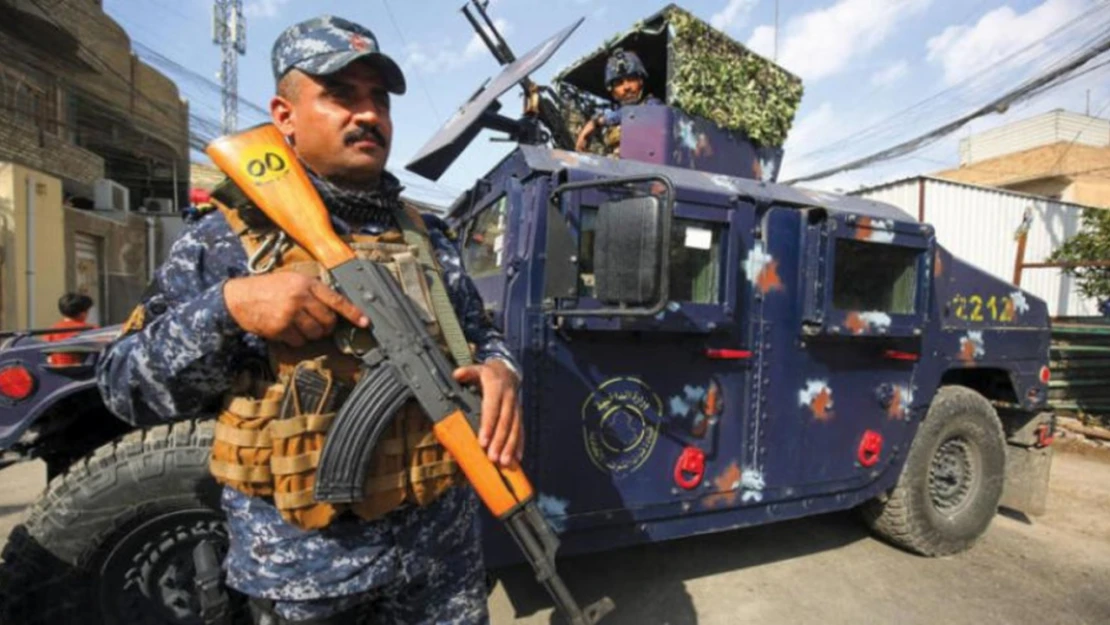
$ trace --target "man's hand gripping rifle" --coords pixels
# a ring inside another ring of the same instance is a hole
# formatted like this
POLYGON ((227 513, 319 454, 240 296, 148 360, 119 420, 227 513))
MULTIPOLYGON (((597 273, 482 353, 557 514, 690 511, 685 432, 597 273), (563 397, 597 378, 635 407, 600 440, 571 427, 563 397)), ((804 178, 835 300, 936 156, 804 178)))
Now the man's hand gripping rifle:
POLYGON ((315 495, 321 501, 336 503, 358 501, 377 437, 406 399, 414 397, 434 424, 435 435, 454 458, 492 514, 502 521, 533 567, 538 580, 546 587, 557 608, 572 625, 592 625, 614 607, 607 597, 582 611, 556 572, 553 558, 559 542, 535 505, 532 486, 517 463, 501 468, 489 460, 476 438, 480 417, 480 400, 452 378, 452 366, 428 332, 415 306, 383 266, 360 260, 332 229, 328 213, 295 155, 274 125, 266 124, 236 135, 218 138, 205 149, 211 158, 277 226, 328 269, 335 287, 369 317, 377 348, 358 355, 364 361, 365 372, 338 413, 320 458, 315 495))

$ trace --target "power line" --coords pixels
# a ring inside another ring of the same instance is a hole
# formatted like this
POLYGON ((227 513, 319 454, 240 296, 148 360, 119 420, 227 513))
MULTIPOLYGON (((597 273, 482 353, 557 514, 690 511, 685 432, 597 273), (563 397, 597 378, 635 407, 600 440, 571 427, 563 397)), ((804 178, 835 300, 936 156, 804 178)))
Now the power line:
POLYGON ((785 185, 825 178, 840 173, 856 169, 878 162, 903 156, 932 143, 941 138, 957 130, 969 122, 985 115, 1004 112, 1013 104, 1025 100, 1050 88, 1066 83, 1075 76, 1068 76, 1096 57, 1110 50, 1110 36, 1104 36, 1097 44, 1074 56, 1066 62, 1037 76, 975 110, 939 127, 911 139, 847 163, 787 181, 785 185))
MULTIPOLYGON (((422 77, 417 70, 413 71, 421 90, 438 123, 442 122, 443 118, 440 114, 422 77)), ((408 43, 397 21, 387 0, 381 0, 389 19, 397 33, 400 40, 405 49, 408 50, 408 43)))
POLYGON ((1093 122, 1097 120, 1110 105, 1110 100, 1109 98, 1094 117, 1095 119, 1088 120, 1067 145, 1051 168, 1047 169, 1050 173, 1060 166, 1071 149, 1078 141, 1080 136, 1093 122))
POLYGON ((1018 60, 1027 53, 1036 52, 1039 45, 1052 38, 1062 35, 1073 28, 1093 25, 1095 32, 1101 35, 1108 25, 1089 20, 1093 15, 1107 9, 1106 5, 1096 5, 1048 34, 956 83, 908 107, 904 108, 865 128, 854 131, 820 147, 800 155, 797 160, 803 160, 824 153, 841 151, 850 146, 859 146, 864 140, 880 140, 892 133, 887 131, 897 132, 907 127, 912 127, 921 121, 932 105, 946 96, 955 96, 960 90, 972 88, 982 84, 981 91, 997 91, 993 84, 1005 81, 1005 76, 1001 69, 1009 65, 1016 65, 1018 60))

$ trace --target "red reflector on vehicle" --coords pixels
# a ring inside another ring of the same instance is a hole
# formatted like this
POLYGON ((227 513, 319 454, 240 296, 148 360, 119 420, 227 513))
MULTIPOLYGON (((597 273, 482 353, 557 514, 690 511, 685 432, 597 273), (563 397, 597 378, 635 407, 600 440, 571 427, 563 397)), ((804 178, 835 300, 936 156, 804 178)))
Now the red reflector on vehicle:
POLYGON ((0 395, 12 400, 21 400, 33 394, 35 382, 34 378, 28 370, 21 365, 11 365, 0 369, 0 395))
POLYGON ((871 467, 878 463, 880 458, 883 442, 883 438, 880 433, 870 430, 866 430, 860 442, 858 450, 858 460, 860 465, 864 467, 871 467))
POLYGON ((911 352, 892 350, 886 350, 884 353, 884 357, 888 359, 902 361, 910 361, 915 362, 919 360, 919 354, 911 352))
POLYGON ((1039 378, 1042 384, 1048 384, 1051 379, 1051 372, 1048 366, 1042 366, 1039 374, 1039 378))
POLYGON ((748 350, 729 349, 717 348, 707 348, 705 352, 706 357, 713 359, 731 359, 735 360, 744 359, 752 358, 752 351, 748 350))
POLYGON ((697 448, 688 446, 684 449, 677 462, 674 471, 674 478, 677 484, 687 490, 692 490, 700 484, 704 475, 705 465, 705 455, 703 451, 697 448))

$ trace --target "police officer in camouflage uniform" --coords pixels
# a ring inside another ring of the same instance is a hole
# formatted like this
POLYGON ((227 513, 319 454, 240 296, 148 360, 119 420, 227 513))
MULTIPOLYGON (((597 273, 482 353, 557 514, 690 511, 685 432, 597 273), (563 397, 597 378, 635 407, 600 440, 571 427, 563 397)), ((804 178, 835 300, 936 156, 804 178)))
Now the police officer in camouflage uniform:
POLYGON ((612 52, 607 60, 605 72, 605 84, 614 103, 614 107, 601 113, 588 121, 579 132, 576 141, 576 151, 586 151, 589 139, 593 133, 600 129, 605 132, 604 141, 607 155, 619 156, 621 113, 621 107, 635 105, 662 105, 659 99, 647 93, 645 84, 648 74, 644 64, 636 53, 618 48, 612 52))
MULTIPOLYGON (((345 514, 323 530, 302 530, 284 521, 271 501, 225 487, 221 501, 228 517, 230 548, 226 561, 228 585, 250 596, 255 623, 353 623, 367 616, 374 623, 488 623, 485 577, 476 524, 476 498, 469 486, 454 486, 427 506, 403 504, 379 520, 366 521, 345 514)), ((267 342, 279 341, 294 346, 327 337, 340 317, 365 328, 369 323, 352 304, 319 280, 291 272, 250 275, 244 248, 221 214, 215 211, 197 222, 175 243, 141 304, 142 328, 126 334, 109 348, 98 369, 98 383, 109 407, 135 425, 205 416, 217 409, 237 373, 250 362, 266 358, 267 342)), ((273 122, 290 141, 326 204, 337 232, 375 234, 394 227, 401 186, 385 168, 392 136, 390 94, 404 94, 406 81, 395 62, 380 52, 372 31, 345 20, 323 15, 284 30, 274 45, 272 63, 278 87, 270 106, 273 122)), ((500 335, 483 314, 482 303, 441 221, 426 217, 432 247, 443 270, 448 295, 479 364, 456 370, 456 380, 479 385, 483 394, 480 440, 493 461, 507 465, 522 449, 518 367, 500 335)))

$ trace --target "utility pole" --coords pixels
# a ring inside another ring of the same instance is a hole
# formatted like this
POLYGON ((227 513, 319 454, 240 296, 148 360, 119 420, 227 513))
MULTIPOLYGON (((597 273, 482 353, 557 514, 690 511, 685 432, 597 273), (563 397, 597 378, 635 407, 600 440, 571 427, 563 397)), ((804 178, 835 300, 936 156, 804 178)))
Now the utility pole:
POLYGON ((218 76, 222 90, 221 133, 229 134, 237 130, 238 89, 237 70, 237 57, 246 53, 246 24, 243 13, 242 0, 213 0, 213 42, 221 48, 221 68, 218 76))
POLYGON ((779 34, 779 4, 778 0, 775 0, 774 11, 774 48, 772 61, 777 63, 779 34))

